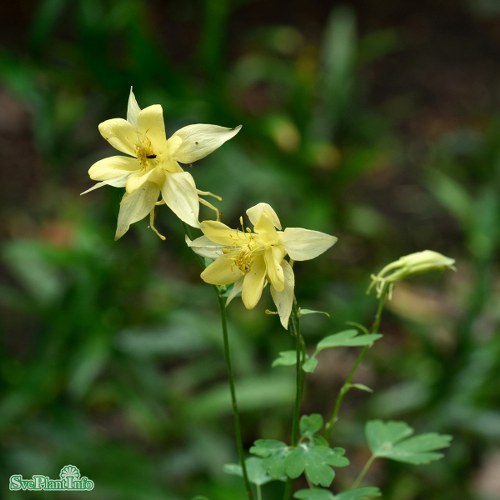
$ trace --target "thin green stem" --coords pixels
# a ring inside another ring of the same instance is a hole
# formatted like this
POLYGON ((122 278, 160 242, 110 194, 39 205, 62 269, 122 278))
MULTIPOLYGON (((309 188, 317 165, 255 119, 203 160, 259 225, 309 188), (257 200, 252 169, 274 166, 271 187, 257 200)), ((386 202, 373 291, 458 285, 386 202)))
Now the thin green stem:
MULTIPOLYGON (((302 366, 306 355, 305 348, 305 344, 300 332, 299 308, 294 298, 294 302, 289 325, 290 332, 295 338, 296 360, 296 390, 292 418, 291 445, 296 446, 299 440, 299 431, 300 411, 304 390, 305 375, 302 366)), ((284 500, 290 499, 292 492, 292 480, 287 477, 284 493, 284 500)))
MULTIPOLYGON (((239 458, 240 465, 242 469, 243 479, 248 499, 253 500, 253 495, 246 466, 241 428, 241 421, 237 402, 235 384, 230 351, 226 312, 225 299, 219 287, 213 286, 218 298, 221 320, 221 325, 223 338, 224 352, 231 398, 234 425, 237 450, 239 458)), ((185 233, 192 241, 191 231, 188 225, 184 224, 185 233)), ((205 266, 203 258, 198 256, 200 264, 204 268, 205 266)))
POLYGON ((248 476, 245 459, 240 418, 238 408, 232 363, 231 359, 226 314, 225 299, 218 290, 218 296, 220 309, 224 348, 224 353, 226 364, 231 397, 234 424, 237 448, 241 467, 242 468, 243 478, 248 499, 253 500, 253 496, 248 476))
POLYGON ((262 500, 262 495, 261 488, 260 484, 257 484, 256 487, 257 496, 257 500, 262 500))
MULTIPOLYGON (((352 386, 352 381, 358 369, 371 346, 365 346, 361 351, 356 360, 347 377, 345 382, 341 388, 335 402, 334 408, 325 428, 324 435, 326 437, 330 436, 331 431, 337 420, 342 403, 346 395, 352 386)), ((388 293, 388 289, 386 286, 380 296, 377 309, 372 327, 371 328, 371 333, 378 333, 382 314, 388 293)))
POLYGON ((376 458, 375 456, 371 456, 356 479, 353 483, 351 489, 355 489, 355 488, 359 487, 368 471, 375 460, 376 458))

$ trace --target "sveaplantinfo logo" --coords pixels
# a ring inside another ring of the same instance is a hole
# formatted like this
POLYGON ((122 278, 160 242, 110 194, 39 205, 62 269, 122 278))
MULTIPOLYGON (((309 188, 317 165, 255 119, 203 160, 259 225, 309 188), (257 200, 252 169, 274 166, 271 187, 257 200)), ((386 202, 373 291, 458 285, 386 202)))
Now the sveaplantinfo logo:
POLYGON ((33 475, 31 479, 24 479, 21 474, 10 475, 9 486, 9 490, 14 491, 90 491, 94 489, 94 482, 85 476, 81 476, 79 469, 73 465, 66 465, 60 470, 59 479, 51 479, 50 477, 42 475, 33 475))

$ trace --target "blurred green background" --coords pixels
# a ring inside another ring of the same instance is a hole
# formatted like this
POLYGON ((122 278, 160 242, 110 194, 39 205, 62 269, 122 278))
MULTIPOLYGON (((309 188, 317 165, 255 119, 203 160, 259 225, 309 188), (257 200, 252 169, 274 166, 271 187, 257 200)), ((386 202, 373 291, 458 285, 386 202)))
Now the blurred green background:
MULTIPOLYGON (((307 343, 344 328, 347 320, 370 323, 376 299, 365 294, 370 274, 403 254, 430 248, 457 259, 457 271, 399 284, 382 322, 383 339, 371 352, 357 378, 375 389, 374 395, 351 392, 342 411, 335 443, 347 448, 352 465, 339 473, 332 486, 346 489, 368 457, 362 429, 368 418, 404 419, 419 431, 451 432, 455 439, 444 460, 425 468, 378 462, 367 479, 392 500, 500 499, 500 281, 497 273, 500 232, 500 2, 493 0, 307 2, 303 0, 186 0, 182 2, 125 0, 22 1, 2 3, 0 42, 0 233, 2 238, 0 272, 0 380, 0 497, 25 498, 21 492, 8 493, 8 476, 43 474, 56 478, 62 466, 72 463, 96 483, 94 492, 80 494, 95 499, 189 499, 200 493, 214 500, 243 499, 240 481, 222 472, 222 464, 236 460, 216 301, 212 291, 199 282, 197 262, 184 246, 182 225, 165 207, 157 212, 158 227, 168 238, 163 244, 142 220, 120 242, 113 241, 121 189, 107 188, 79 197, 92 184, 86 173, 92 162, 115 153, 96 131, 99 121, 124 116, 131 84, 141 106, 162 103, 169 134, 188 123, 244 124, 238 136, 190 169, 199 188, 220 194, 224 220, 233 225, 246 208, 262 200, 273 204, 285 226, 309 227, 339 236, 338 245, 318 259, 297 265, 297 297, 303 307, 328 311, 332 317, 306 316, 302 324, 307 343)), ((269 368, 279 351, 293 348, 291 339, 263 309, 273 307, 269 295, 250 313, 236 300, 228 310, 246 446, 259 437, 287 439, 293 394, 293 375, 289 368, 269 368)), ((356 354, 351 350, 321 356, 319 369, 308 379, 304 412, 328 412, 356 354)), ((270 484, 265 499, 277 498, 281 485, 270 484)))

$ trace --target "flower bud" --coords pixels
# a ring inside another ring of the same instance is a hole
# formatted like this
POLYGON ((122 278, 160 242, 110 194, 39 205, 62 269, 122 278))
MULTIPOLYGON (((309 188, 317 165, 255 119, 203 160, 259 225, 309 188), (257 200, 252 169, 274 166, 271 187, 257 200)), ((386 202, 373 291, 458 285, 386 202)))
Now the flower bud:
POLYGON ((371 275, 372 280, 368 292, 375 286, 377 297, 381 297, 386 287, 389 298, 391 296, 394 283, 413 276, 435 270, 444 270, 448 269, 455 270, 454 264, 454 260, 437 252, 429 250, 413 253, 402 257, 386 266, 376 275, 371 275))

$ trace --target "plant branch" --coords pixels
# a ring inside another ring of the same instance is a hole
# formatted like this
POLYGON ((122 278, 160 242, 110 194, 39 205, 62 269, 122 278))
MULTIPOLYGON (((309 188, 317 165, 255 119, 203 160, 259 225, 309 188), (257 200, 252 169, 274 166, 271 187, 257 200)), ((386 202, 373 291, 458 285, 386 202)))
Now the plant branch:
MULTIPOLYGON (((352 386, 352 381, 359 367, 371 346, 365 346, 361 351, 356 360, 347 377, 345 382, 341 388, 335 402, 334 408, 325 428, 324 435, 326 437, 330 436, 331 431, 337 420, 342 403, 346 395, 352 386)), ((379 299, 378 305, 374 320, 371 329, 371 333, 378 333, 382 314, 389 290, 386 285, 379 299)))

